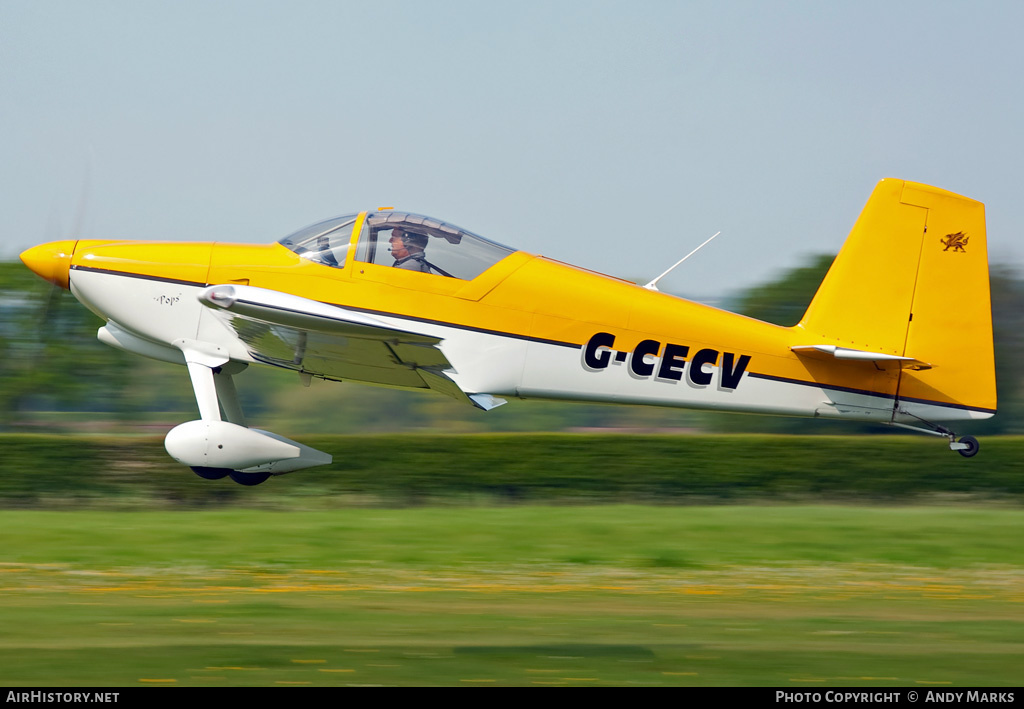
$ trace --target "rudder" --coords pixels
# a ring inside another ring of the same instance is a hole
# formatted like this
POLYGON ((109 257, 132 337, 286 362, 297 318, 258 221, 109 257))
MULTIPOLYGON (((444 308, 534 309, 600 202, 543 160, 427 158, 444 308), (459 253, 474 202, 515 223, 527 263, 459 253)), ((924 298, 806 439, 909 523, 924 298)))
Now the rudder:
POLYGON ((931 369, 905 369, 900 373, 898 393, 902 408, 919 403, 939 404, 946 413, 941 418, 980 418, 995 412, 996 397, 984 205, 947 191, 916 183, 887 179, 877 185, 843 247, 823 281, 797 330, 843 347, 912 358, 931 364, 931 369))

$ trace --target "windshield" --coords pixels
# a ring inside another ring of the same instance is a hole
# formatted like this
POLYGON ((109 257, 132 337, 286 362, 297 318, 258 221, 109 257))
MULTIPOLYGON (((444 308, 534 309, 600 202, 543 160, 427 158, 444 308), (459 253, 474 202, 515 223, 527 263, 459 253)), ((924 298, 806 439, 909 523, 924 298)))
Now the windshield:
POLYGON ((310 225, 278 241, 305 259, 333 267, 343 267, 351 236, 352 228, 359 214, 350 214, 330 219, 310 225))
POLYGON ((421 215, 387 210, 368 214, 355 257, 359 261, 465 280, 471 280, 515 251, 448 223, 421 215))

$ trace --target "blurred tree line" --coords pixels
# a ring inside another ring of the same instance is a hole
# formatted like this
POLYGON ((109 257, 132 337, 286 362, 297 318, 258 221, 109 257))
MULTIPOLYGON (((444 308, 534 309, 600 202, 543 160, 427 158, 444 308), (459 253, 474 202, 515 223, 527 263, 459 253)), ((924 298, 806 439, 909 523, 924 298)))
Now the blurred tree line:
MULTIPOLYGON (((123 353, 98 342, 95 331, 103 323, 67 293, 49 285, 17 263, 0 263, 0 368, 0 427, 6 430, 161 431, 198 415, 185 368, 123 353)), ((696 431, 802 433, 850 433, 867 430, 894 432, 891 428, 858 426, 845 422, 723 414, 653 407, 608 406, 535 401, 515 402, 486 413, 439 395, 314 380, 309 388, 302 387, 296 373, 264 367, 251 367, 235 379, 250 423, 290 434, 363 433, 400 431, 465 432, 620 430, 653 432, 696 431)), ((1016 271, 1004 264, 994 264, 991 274, 1000 414, 988 421, 971 425, 971 433, 1024 433, 1022 386, 1024 378, 1024 282, 1016 271)), ((832 256, 815 256, 771 281, 748 289, 731 298, 725 307, 755 318, 790 327, 799 320, 832 261, 832 256)))

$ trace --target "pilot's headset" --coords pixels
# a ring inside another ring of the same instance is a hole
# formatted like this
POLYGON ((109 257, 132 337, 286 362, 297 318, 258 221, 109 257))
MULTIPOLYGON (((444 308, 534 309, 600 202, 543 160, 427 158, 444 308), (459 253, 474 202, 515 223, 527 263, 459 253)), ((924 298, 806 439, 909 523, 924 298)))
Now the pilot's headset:
POLYGON ((427 235, 413 232, 406 231, 404 237, 404 242, 407 247, 411 245, 415 246, 422 250, 426 247, 429 238, 427 235))

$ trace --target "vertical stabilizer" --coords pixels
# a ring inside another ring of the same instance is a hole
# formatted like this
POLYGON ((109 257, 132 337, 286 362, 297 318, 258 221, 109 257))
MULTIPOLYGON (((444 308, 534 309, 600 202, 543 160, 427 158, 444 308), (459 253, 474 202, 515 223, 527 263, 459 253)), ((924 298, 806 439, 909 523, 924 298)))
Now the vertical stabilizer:
POLYGON ((926 369, 905 369, 901 372, 898 393, 901 402, 919 401, 972 410, 972 415, 992 415, 996 402, 990 297, 984 207, 982 203, 923 184, 887 179, 878 184, 799 325, 802 337, 828 344, 912 358, 932 366, 926 369))

